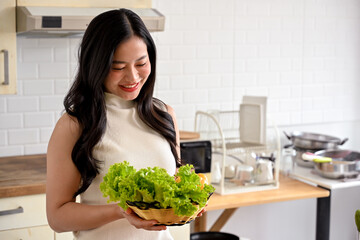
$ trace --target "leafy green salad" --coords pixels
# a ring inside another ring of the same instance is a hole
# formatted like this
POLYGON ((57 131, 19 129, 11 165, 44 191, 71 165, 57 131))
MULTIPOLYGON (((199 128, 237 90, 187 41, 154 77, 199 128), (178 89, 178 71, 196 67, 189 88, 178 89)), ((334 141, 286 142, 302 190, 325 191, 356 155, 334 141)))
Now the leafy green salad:
POLYGON ((126 161, 111 165, 100 186, 100 189, 105 197, 109 197, 108 202, 117 202, 125 211, 128 207, 127 204, 132 204, 142 209, 152 207, 161 209, 164 208, 173 208, 176 215, 181 216, 191 216, 198 208, 193 204, 198 204, 200 208, 205 206, 209 197, 214 191, 214 187, 206 183, 202 183, 201 178, 192 170, 193 166, 188 164, 180 167, 175 176, 170 176, 165 169, 158 167, 140 169, 138 171, 126 161))

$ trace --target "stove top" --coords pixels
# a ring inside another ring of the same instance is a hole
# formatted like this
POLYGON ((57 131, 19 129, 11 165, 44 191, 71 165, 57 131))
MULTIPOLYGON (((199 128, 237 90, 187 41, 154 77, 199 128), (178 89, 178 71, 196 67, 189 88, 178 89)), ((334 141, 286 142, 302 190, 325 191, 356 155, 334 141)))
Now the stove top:
POLYGON ((291 175, 293 177, 313 185, 317 185, 328 189, 336 189, 352 187, 360 186, 360 177, 353 179, 330 179, 323 177, 316 173, 315 169, 313 168, 303 167, 296 165, 295 165, 294 169, 291 175))

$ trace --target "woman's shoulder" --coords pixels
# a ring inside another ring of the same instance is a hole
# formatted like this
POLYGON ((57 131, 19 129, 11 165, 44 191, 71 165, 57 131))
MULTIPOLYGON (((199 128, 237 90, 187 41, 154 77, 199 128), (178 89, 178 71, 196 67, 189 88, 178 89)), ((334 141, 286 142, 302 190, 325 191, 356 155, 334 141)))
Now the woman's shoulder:
POLYGON ((79 138, 81 134, 80 126, 75 118, 66 113, 64 113, 57 122, 53 132, 50 139, 48 146, 48 151, 47 153, 50 158, 58 159, 60 155, 61 156, 65 155, 70 156, 74 146, 76 142, 79 138))
POLYGON ((165 104, 167 111, 171 116, 175 116, 175 112, 173 108, 174 107, 172 107, 169 105, 165 104))
POLYGON ((60 129, 58 130, 69 132, 76 135, 80 134, 81 127, 76 117, 72 116, 67 113, 64 113, 59 119, 57 123, 55 128, 60 129))
POLYGON ((165 111, 169 113, 172 112, 174 112, 174 109, 172 107, 161 100, 156 98, 153 98, 153 102, 157 108, 162 109, 160 110, 165 111))

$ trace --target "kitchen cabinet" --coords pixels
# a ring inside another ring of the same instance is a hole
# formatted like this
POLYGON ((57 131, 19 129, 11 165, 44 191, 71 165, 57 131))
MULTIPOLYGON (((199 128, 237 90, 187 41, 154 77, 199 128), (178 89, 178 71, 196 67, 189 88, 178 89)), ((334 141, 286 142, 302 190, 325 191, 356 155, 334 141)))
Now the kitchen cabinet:
POLYGON ((65 0, 59 1, 37 0, 17 0, 17 5, 20 6, 55 6, 60 7, 58 6, 67 7, 69 6, 74 7, 113 7, 115 6, 133 8, 151 8, 152 4, 152 0, 65 0))
POLYGON ((24 228, 4 231, 0 231, 0 239, 12 240, 12 239, 16 240, 20 239, 25 240, 34 240, 45 239, 50 240, 54 239, 53 235, 54 235, 52 230, 47 226, 39 226, 41 227, 24 228))
POLYGON ((98 6, 105 7, 115 6, 130 7, 138 7, 147 8, 151 7, 151 0, 109 0, 100 1, 98 0, 88 0, 84 1, 80 0, 69 0, 48 2, 48 0, 1 0, 0 3, 0 72, 0 94, 16 94, 16 83, 17 79, 16 74, 16 61, 17 57, 16 52, 16 6, 59 6, 86 7, 90 6, 94 7, 98 6))
POLYGON ((73 233, 71 232, 66 232, 62 233, 55 233, 54 238, 56 240, 73 240, 74 238, 73 233))
POLYGON ((1 0, 0 3, 0 61, 0 94, 16 94, 16 14, 16 0, 1 0))
POLYGON ((0 239, 30 239, 45 239, 50 240, 54 239, 54 232, 48 225, 46 216, 45 203, 46 203, 45 194, 38 194, 32 195, 14 197, 4 198, 0 198, 0 239))

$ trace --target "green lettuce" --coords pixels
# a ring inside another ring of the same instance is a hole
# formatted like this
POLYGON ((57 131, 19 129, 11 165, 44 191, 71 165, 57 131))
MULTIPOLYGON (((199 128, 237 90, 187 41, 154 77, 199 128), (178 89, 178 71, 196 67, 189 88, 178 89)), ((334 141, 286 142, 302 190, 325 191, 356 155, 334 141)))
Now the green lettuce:
POLYGON ((164 168, 157 167, 140 169, 138 171, 126 161, 125 162, 112 164, 99 187, 105 197, 109 197, 108 202, 118 202, 118 205, 125 210, 128 208, 127 203, 131 203, 137 206, 145 209, 149 207, 162 208, 173 208, 176 215, 181 216, 192 216, 198 208, 192 203, 198 204, 200 208, 204 207, 210 195, 215 190, 213 186, 206 184, 202 187, 199 176, 193 170, 193 165, 188 164, 180 167, 175 177, 169 175, 164 168), (181 179, 175 182, 175 178, 181 179))

